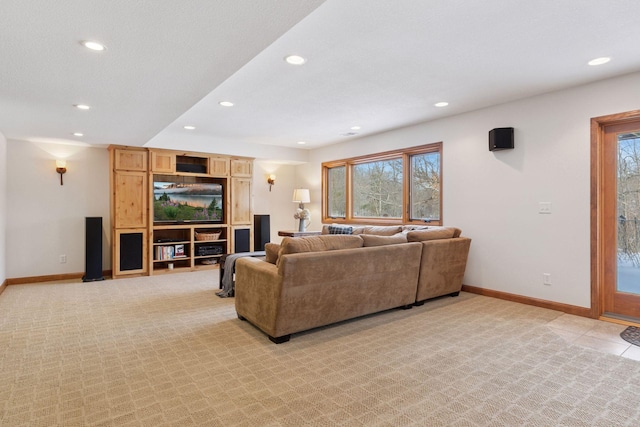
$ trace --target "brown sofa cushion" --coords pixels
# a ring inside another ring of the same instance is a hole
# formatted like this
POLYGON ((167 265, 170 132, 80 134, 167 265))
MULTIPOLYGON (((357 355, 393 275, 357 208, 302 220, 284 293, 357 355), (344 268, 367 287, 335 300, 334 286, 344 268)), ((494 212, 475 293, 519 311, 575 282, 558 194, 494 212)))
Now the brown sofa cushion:
POLYGON ((330 227, 349 227, 353 230, 351 234, 358 235, 366 234, 377 235, 391 236, 396 234, 402 231, 403 227, 401 226, 379 226, 357 225, 333 224, 329 225, 323 225, 322 231, 322 235, 330 234, 330 227))
POLYGON ((276 264, 277 262, 279 252, 280 248, 280 244, 274 243, 266 243, 265 246, 265 252, 266 254, 265 261, 270 263, 272 264, 276 264))
POLYGON ((295 253, 314 252, 332 250, 358 248, 363 246, 363 241, 360 236, 348 235, 318 235, 320 236, 298 237, 286 237, 282 239, 279 257, 283 255, 295 253))
POLYGON ((412 231, 407 233, 407 240, 410 242, 415 242, 432 240, 445 239, 459 237, 461 233, 461 230, 455 227, 435 227, 424 230, 412 231))
POLYGON ((407 238, 406 234, 400 233, 390 236, 382 235, 364 234, 359 235, 363 240, 365 247, 376 246, 381 246, 385 245, 405 243, 407 242, 407 238))
MULTIPOLYGON (((361 234, 365 234, 383 236, 392 236, 402 231, 402 226, 366 226, 362 228, 361 234)), ((354 232, 355 235, 355 229, 354 232)))

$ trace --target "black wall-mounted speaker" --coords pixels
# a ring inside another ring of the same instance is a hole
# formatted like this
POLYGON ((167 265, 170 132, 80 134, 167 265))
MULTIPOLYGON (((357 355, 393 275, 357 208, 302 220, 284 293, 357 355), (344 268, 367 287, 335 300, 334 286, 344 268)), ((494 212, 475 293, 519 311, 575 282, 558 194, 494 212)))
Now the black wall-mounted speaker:
POLYGON ((489 131, 489 151, 495 151, 514 148, 514 127, 508 127, 506 128, 496 128, 489 131))
POLYGON ((85 274, 82 278, 83 282, 104 280, 102 272, 102 217, 85 217, 85 274))
POLYGON ((270 215, 254 215, 254 251, 265 251, 265 244, 270 242, 270 215))

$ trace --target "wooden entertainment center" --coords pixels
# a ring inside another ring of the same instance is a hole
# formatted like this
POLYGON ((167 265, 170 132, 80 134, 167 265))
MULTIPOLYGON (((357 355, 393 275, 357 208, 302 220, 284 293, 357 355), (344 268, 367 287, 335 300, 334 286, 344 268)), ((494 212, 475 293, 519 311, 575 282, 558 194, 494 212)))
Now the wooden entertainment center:
POLYGON ((236 245, 250 251, 253 246, 252 223, 253 219, 251 190, 253 158, 238 157, 168 150, 121 146, 110 146, 110 177, 112 240, 112 266, 113 278, 219 268, 219 259, 225 254, 235 252, 236 245), (211 188, 212 195, 202 207, 188 207, 184 209, 194 216, 186 220, 180 219, 180 202, 172 201, 176 190, 196 186, 211 188), (160 218, 159 207, 162 202, 169 216, 160 218), (167 183, 168 190, 158 189, 160 182, 167 183))

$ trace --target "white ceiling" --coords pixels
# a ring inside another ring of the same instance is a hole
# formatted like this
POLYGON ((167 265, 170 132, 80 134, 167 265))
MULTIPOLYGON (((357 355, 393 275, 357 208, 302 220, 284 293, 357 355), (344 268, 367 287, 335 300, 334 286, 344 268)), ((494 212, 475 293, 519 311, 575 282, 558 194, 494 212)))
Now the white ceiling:
POLYGON ((91 144, 141 145, 223 153, 269 145, 276 150, 315 147, 640 70, 640 24, 640 1, 634 0, 298 0, 152 0, 142 1, 120 0, 0 0, 0 130, 7 138, 32 141, 81 141, 91 144), (106 52, 90 52, 78 43, 86 38, 105 43, 106 52), (291 66, 282 59, 293 52, 308 59, 303 66, 291 66), (592 68, 586 62, 601 55, 613 58, 608 64, 592 68), (88 112, 72 108, 79 102, 93 106, 88 112), (434 102, 449 101, 449 107, 435 108, 434 102), (234 107, 220 107, 222 99, 234 102, 234 107), (192 132, 183 129, 184 124, 197 126, 192 132), (83 138, 72 137, 72 132, 84 132, 83 138))

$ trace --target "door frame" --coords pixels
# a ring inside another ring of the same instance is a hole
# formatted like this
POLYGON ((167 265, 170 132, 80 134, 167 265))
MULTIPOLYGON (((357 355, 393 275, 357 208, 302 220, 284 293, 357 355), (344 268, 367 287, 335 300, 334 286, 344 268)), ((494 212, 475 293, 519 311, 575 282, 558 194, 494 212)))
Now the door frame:
POLYGON ((603 234, 604 210, 603 196, 604 192, 603 180, 604 144, 604 128, 607 126, 623 124, 640 120, 640 109, 627 112, 591 118, 591 145, 590 149, 591 165, 591 178, 590 189, 591 207, 590 222, 591 246, 590 250, 591 266, 591 318, 600 318, 604 312, 604 256, 605 238, 603 234))

